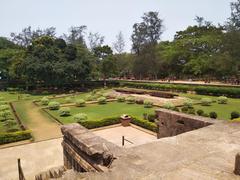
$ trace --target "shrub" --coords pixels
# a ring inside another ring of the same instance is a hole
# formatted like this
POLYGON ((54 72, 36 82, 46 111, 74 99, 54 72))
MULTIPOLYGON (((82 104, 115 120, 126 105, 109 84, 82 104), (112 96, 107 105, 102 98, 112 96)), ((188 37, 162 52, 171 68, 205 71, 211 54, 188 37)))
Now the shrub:
POLYGON ((125 102, 125 97, 121 96, 118 96, 117 99, 118 102, 125 102))
POLYGON ((95 93, 95 96, 98 97, 102 97, 103 95, 104 94, 100 91, 99 91, 95 93))
POLYGON ((174 104, 170 102, 166 102, 165 104, 164 102, 163 108, 172 110, 173 109, 175 108, 174 104))
POLYGON ((187 113, 190 114, 196 115, 195 114, 195 109, 191 108, 189 109, 188 109, 187 113))
POLYGON ((135 100, 136 104, 144 104, 144 100, 142 99, 137 99, 135 100))
POLYGON ((234 110, 231 114, 231 119, 239 118, 240 116, 239 112, 235 111, 234 110))
POLYGON ((188 98, 187 100, 186 98, 183 104, 185 106, 189 108, 193 107, 193 101, 192 100, 188 98))
POLYGON ((81 113, 74 115, 73 119, 74 117, 74 121, 75 121, 79 123, 83 121, 86 121, 88 118, 86 114, 84 113, 81 113))
POLYGON ((0 96, 0 101, 4 101, 5 99, 5 98, 0 96))
POLYGON ((201 116, 204 114, 204 111, 200 109, 198 111, 197 109, 197 113, 200 117, 201 116))
POLYGON ((224 96, 221 96, 217 98, 218 104, 227 104, 228 100, 228 98, 224 96))
POLYGON ((6 105, 7 103, 7 101, 0 101, 0 105, 6 105))
POLYGON ((205 113, 203 113, 202 116, 205 117, 209 117, 209 114, 205 113))
POLYGON ((75 103, 76 106, 79 107, 84 107, 86 104, 85 100, 81 99, 77 99, 75 103))
POLYGON ((135 124, 136 125, 149 130, 155 132, 157 132, 158 129, 156 123, 150 122, 146 120, 142 120, 134 118, 133 117, 131 123, 135 124))
POLYGON ((102 96, 106 98, 111 98, 110 93, 106 92, 107 93, 103 93, 102 96))
POLYGON ((147 117, 148 121, 153 122, 154 122, 156 118, 156 114, 149 114, 147 117))
POLYGON ((0 144, 4 144, 18 141, 23 140, 29 139, 33 136, 31 136, 31 131, 27 130, 25 131, 19 131, 11 133, 0 133, 0 144))
POLYGON ((112 125, 120 123, 120 118, 118 117, 110 117, 112 118, 107 118, 100 120, 83 121, 79 121, 78 123, 85 127, 89 129, 98 128, 100 127, 112 125))
POLYGON ((188 107, 184 106, 181 108, 181 110, 183 113, 187 113, 189 109, 188 107))
POLYGON ((0 111, 0 117, 2 120, 6 120, 11 116, 11 112, 8 110, 3 110, 5 111, 0 111))
POLYGON ((7 105, 0 105, 0 111, 3 111, 10 110, 10 107, 7 105))
POLYGON ((148 114, 147 113, 143 113, 143 119, 146 120, 147 120, 148 116, 148 114))
POLYGON ((144 100, 144 107, 147 108, 152 108, 153 106, 153 102, 146 100, 144 100))
POLYGON ((16 125, 18 123, 16 121, 12 120, 8 120, 4 122, 4 126, 9 127, 7 128, 11 128, 11 127, 16 125))
POLYGON ((131 96, 130 96, 126 98, 127 104, 134 104, 135 102, 135 98, 131 96))
POLYGON ((93 101, 95 97, 92 96, 92 95, 88 95, 85 97, 86 101, 93 101))
POLYGON ((41 105, 45 105, 45 106, 49 104, 49 99, 47 97, 43 97, 41 100, 41 105))
POLYGON ((40 93, 43 95, 48 95, 50 93, 46 90, 45 90, 40 93))
POLYGON ((59 110, 60 106, 60 103, 55 101, 51 101, 53 102, 49 102, 48 107, 50 110, 59 110))
POLYGON ((179 109, 176 107, 175 106, 172 110, 178 112, 179 112, 179 109))
POLYGON ((211 98, 202 98, 201 101, 201 105, 204 106, 210 106, 212 102, 211 98))
POLYGON ((74 102, 73 97, 66 97, 65 99, 65 103, 70 103, 74 102))
POLYGON ((59 110, 59 115, 62 116, 70 116, 70 108, 68 107, 61 107, 59 110))
POLYGON ((210 112, 209 115, 210 118, 217 119, 217 113, 215 112, 210 112))
POLYGON ((101 104, 106 104, 107 102, 105 97, 101 97, 97 99, 98 103, 101 104))

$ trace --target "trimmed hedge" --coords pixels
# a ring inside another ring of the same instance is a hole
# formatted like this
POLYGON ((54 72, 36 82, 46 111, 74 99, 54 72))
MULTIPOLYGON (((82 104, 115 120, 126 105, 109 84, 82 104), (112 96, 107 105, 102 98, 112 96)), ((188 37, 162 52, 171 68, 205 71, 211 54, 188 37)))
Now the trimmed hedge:
POLYGON ((112 118, 107 118, 100 120, 94 120, 79 121, 78 123, 85 127, 85 128, 89 129, 98 128, 100 127, 112 125, 120 123, 120 117, 110 117, 112 118))
POLYGON ((182 92, 186 93, 188 91, 195 91, 197 94, 204 95, 223 96, 239 98, 240 96, 240 88, 234 87, 225 87, 215 86, 217 87, 209 86, 189 85, 184 85, 178 84, 180 85, 174 84, 169 84, 145 83, 127 82, 123 82, 122 81, 121 86, 124 86, 132 88, 147 89, 154 90, 169 91, 182 92))
POLYGON ((158 130, 156 123, 148 121, 149 120, 141 120, 136 118, 132 118, 132 119, 131 123, 141 127, 149 130, 155 132, 159 131, 158 130))
POLYGON ((19 131, 11 133, 0 133, 0 145, 3 144, 14 142, 20 141, 22 140, 26 140, 32 138, 31 133, 31 131, 29 130, 25 130, 27 131, 19 131))

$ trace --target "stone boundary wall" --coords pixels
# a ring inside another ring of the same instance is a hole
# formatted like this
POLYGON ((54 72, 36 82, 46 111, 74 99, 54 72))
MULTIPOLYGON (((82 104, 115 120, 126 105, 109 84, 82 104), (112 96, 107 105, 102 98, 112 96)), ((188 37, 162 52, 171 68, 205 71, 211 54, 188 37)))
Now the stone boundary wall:
POLYGON ((182 133, 205 127, 215 123, 216 123, 221 120, 218 120, 191 115, 186 114, 165 109, 157 109, 156 112, 159 122, 158 121, 158 126, 159 132, 157 133, 157 137, 159 138, 175 136, 182 133))

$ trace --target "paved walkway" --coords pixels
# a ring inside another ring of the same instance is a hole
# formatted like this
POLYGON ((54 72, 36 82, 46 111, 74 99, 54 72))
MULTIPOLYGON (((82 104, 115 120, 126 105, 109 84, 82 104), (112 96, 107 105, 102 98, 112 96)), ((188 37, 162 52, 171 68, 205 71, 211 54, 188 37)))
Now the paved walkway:
POLYGON ((62 138, 45 141, 23 145, 8 148, 0 149, 0 180, 18 180, 17 158, 21 158, 21 162, 24 173, 27 180, 31 180, 35 178, 33 177, 40 172, 47 170, 51 168, 63 165, 63 157, 61 144, 62 138))

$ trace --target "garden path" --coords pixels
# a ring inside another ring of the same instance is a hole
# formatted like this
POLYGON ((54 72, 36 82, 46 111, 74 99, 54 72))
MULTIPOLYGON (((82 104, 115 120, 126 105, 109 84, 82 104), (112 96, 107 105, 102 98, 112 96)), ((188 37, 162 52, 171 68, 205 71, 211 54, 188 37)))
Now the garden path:
POLYGON ((40 111, 42 111, 41 108, 35 105, 31 102, 29 101, 27 101, 23 103, 26 114, 28 119, 27 128, 31 130, 33 134, 34 138, 34 141, 40 141, 57 138, 61 137, 60 125, 58 125, 55 121, 50 119, 45 113, 40 111))

